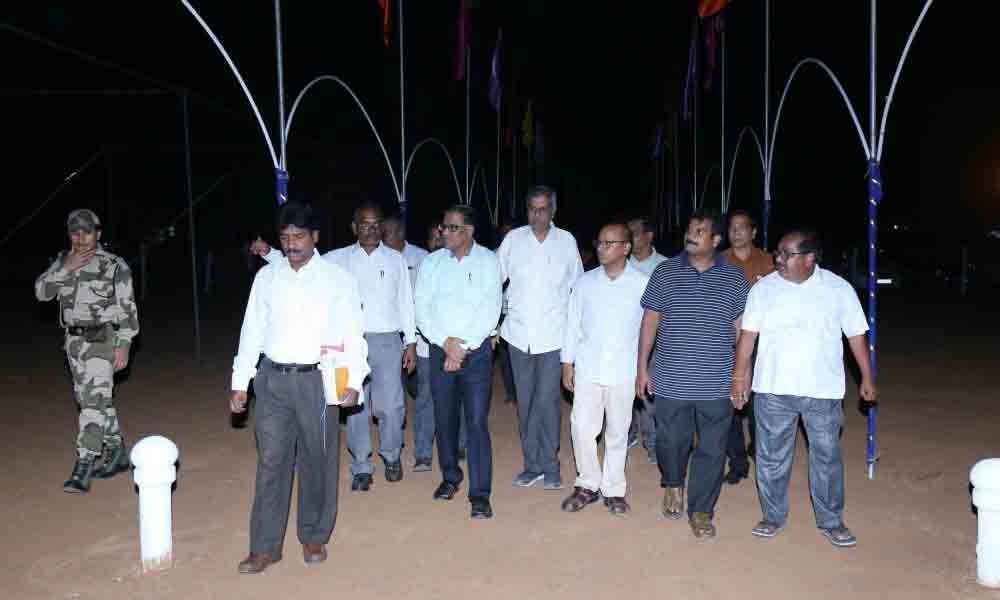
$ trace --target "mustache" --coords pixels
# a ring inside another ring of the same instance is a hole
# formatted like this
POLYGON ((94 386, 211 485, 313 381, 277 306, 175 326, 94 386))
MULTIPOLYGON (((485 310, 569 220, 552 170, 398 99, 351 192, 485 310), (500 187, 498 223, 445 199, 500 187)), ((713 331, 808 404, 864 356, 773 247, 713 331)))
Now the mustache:
POLYGON ((697 242, 689 239, 685 239, 686 246, 687 245, 692 245, 696 246, 697 244, 697 242))

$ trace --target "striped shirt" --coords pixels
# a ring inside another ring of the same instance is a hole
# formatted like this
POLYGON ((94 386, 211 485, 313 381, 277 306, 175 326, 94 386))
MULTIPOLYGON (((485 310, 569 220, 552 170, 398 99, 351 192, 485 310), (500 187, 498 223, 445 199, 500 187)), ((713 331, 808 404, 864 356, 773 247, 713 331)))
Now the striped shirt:
POLYGON ((654 395, 677 400, 717 400, 729 397, 736 337, 734 321, 740 317, 745 307, 749 286, 741 269, 728 263, 717 253, 713 266, 701 274, 690 264, 687 253, 683 252, 659 265, 651 277, 642 299, 642 307, 661 314, 650 373, 654 395))

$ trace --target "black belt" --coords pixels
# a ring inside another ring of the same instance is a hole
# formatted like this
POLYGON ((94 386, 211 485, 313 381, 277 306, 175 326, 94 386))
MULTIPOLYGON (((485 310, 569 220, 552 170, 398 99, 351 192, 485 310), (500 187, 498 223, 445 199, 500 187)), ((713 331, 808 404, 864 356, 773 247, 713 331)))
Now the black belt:
POLYGON ((107 326, 105 325, 96 325, 94 326, 70 326, 66 327, 67 334, 71 336, 83 336, 90 332, 94 332, 102 330, 107 326))
POLYGON ((269 367, 283 374, 294 374, 311 372, 318 370, 318 363, 308 364, 298 364, 292 363, 288 364, 278 363, 273 361, 266 357, 263 359, 269 367))

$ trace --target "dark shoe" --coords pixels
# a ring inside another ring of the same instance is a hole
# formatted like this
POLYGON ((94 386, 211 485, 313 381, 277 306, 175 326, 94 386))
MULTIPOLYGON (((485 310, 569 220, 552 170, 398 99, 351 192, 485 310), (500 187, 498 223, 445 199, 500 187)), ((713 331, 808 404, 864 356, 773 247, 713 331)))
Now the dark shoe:
POLYGON ((527 471, 523 471, 513 479, 513 485, 520 487, 530 487, 535 484, 535 483, 544 479, 544 475, 540 473, 534 473, 527 471))
POLYGON ((403 477, 403 472, 400 460, 393 463, 385 462, 385 479, 389 482, 399 482, 403 477))
POLYGON ((368 473, 361 473, 354 476, 352 482, 351 491, 356 492, 365 492, 369 491, 373 480, 372 475, 368 473))
POLYGON ((561 509, 566 512, 578 512, 588 505, 597 501, 600 497, 600 493, 596 491, 592 491, 576 485, 572 494, 567 497, 561 504, 561 509))
POLYGON ((474 498, 470 500, 471 506, 471 510, 470 515, 472 519, 489 519, 493 518, 493 511, 489 499, 481 498, 474 498))
POLYGON ((748 475, 747 471, 738 469, 730 468, 729 472, 726 475, 724 480, 727 484, 731 485, 735 485, 739 484, 741 480, 746 479, 748 475))
POLYGON ((706 540, 713 540, 716 536, 717 532, 715 527, 712 523, 710 514, 702 512, 693 512, 688 520, 693 534, 696 538, 706 540))
POLYGON ((785 527, 785 523, 780 525, 766 520, 761 520, 751 531, 753 536, 764 538, 771 538, 775 537, 783 531, 785 527))
POLYGON ((63 491, 69 493, 85 493, 89 491, 94 467, 94 458, 79 458, 74 465, 70 478, 64 482, 63 491))
POLYGON ((626 516, 630 510, 630 507, 623 497, 607 497, 603 500, 611 515, 616 516, 626 516))
POLYGON ((452 500, 458 491, 459 487, 458 485, 443 480, 442 482, 433 493, 433 500, 439 500, 448 501, 452 500))
POLYGON ((830 543, 837 547, 852 547, 856 545, 857 541, 856 537, 852 534, 848 528, 843 526, 835 528, 820 529, 822 535, 828 539, 830 543))
POLYGON ((467 457, 467 452, 465 448, 462 448, 457 451, 457 460, 460 461, 465 461, 467 457))
POLYGON ((100 465, 96 467, 93 473, 93 477, 103 479, 112 477, 121 472, 126 471, 130 468, 129 454, 123 443, 112 446, 105 446, 102 456, 102 461, 100 465))
POLYGON ((555 475, 548 475, 544 476, 543 485, 544 490, 552 491, 564 489, 562 484, 561 475, 557 474, 555 475))
POLYGON ((307 564, 314 564, 324 562, 327 558, 327 552, 324 544, 302 544, 303 556, 304 562, 307 564))
POLYGON ((413 472, 426 472, 432 470, 432 463, 431 459, 417 459, 412 469, 413 472))
POLYGON ((684 502, 683 504, 684 491, 684 487, 666 487, 662 505, 662 513, 665 517, 676 520, 682 518, 684 511, 684 502))
POLYGON ((238 566, 239 573, 244 574, 255 574, 263 572, 269 566, 281 560, 281 555, 273 555, 266 553, 262 553, 258 554, 250 553, 247 558, 240 562, 238 566))

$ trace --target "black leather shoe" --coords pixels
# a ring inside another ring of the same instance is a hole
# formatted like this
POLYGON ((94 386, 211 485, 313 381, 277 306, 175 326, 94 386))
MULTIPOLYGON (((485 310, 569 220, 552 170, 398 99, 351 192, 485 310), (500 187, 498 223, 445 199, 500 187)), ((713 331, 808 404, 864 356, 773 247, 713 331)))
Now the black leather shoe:
POLYGON ((389 482, 399 482, 403 477, 403 471, 400 460, 393 463, 385 462, 385 479, 389 482))
POLYGON ((121 472, 128 470, 130 465, 129 454, 127 450, 123 444, 112 446, 106 446, 102 455, 102 463, 93 471, 93 477, 103 479, 109 478, 121 472))
POLYGON ((746 471, 734 469, 730 469, 726 475, 724 480, 727 484, 732 485, 739 484, 741 480, 747 478, 748 474, 746 471))
POLYGON ((433 493, 433 500, 439 500, 448 501, 452 500, 458 491, 459 487, 458 485, 443 480, 442 482, 433 493))
POLYGON ((368 473, 361 473, 354 476, 352 481, 351 490, 354 492, 365 492, 369 491, 372 483, 372 475, 368 473))
POLYGON ((87 458, 85 459, 78 459, 74 465, 70 478, 64 484, 63 491, 69 493, 84 493, 89 492, 94 465, 94 458, 87 458))
POLYGON ((470 515, 472 519, 491 519, 494 515, 489 499, 483 498, 474 498, 470 500, 471 506, 471 510, 470 515))

